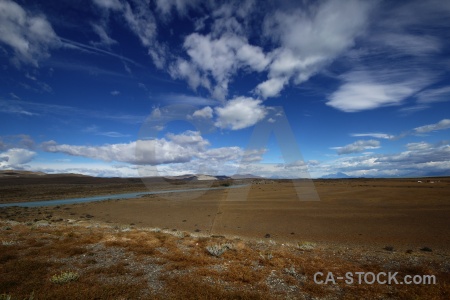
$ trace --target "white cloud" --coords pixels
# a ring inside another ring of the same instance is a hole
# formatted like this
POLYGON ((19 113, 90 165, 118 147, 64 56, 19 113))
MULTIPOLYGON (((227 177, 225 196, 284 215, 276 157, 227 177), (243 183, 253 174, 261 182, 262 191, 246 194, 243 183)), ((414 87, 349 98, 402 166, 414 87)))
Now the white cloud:
POLYGON ((377 108, 385 106, 399 105, 407 98, 411 96, 429 83, 430 79, 424 74, 411 78, 408 70, 402 70, 390 71, 385 70, 381 71, 352 71, 341 77, 344 79, 344 84, 339 87, 337 91, 330 95, 326 104, 337 109, 347 112, 355 112, 377 108))
POLYGON ((341 147, 335 147, 332 149, 336 149, 338 154, 340 155, 345 154, 357 153, 365 151, 369 149, 376 149, 380 147, 380 142, 376 140, 358 140, 351 144, 341 147))
POLYGON ((48 152, 63 153, 70 155, 87 157, 100 160, 122 162, 133 164, 146 164, 155 165, 167 163, 177 163, 190 161, 196 153, 203 150, 209 143, 202 138, 198 132, 186 131, 185 133, 178 135, 171 134, 166 137, 169 139, 139 140, 135 142, 116 144, 109 144, 101 146, 79 146, 63 144, 61 145, 53 141, 46 142, 42 144, 42 149, 48 152))
POLYGON ((216 107, 215 111, 218 116, 215 125, 221 128, 229 128, 233 130, 241 129, 252 126, 261 120, 265 117, 267 113, 267 109, 262 105, 262 101, 247 97, 237 97, 232 100, 228 101, 223 107, 216 107))
POLYGON ((19 5, 14 2, 7 0, 2 0, 0 3, 0 42, 6 44, 14 51, 13 60, 16 64, 24 63, 38 66, 38 61, 50 57, 49 49, 58 46, 59 40, 51 25, 43 15, 34 15, 27 12, 19 5))
POLYGON ((257 91, 263 98, 274 97, 278 96, 281 91, 284 87, 287 84, 288 80, 287 78, 272 78, 268 80, 267 80, 262 83, 259 84, 256 89, 257 91))
POLYGON ((85 132, 90 133, 96 135, 111 137, 116 138, 127 137, 131 136, 129 134, 125 134, 113 131, 102 131, 97 127, 99 126, 92 125, 94 126, 90 126, 83 130, 85 132))
POLYGON ((156 0, 156 6, 157 8, 163 15, 167 16, 171 13, 173 9, 180 15, 182 16, 186 15, 189 9, 197 6, 197 5, 199 1, 197 0, 156 0))
POLYGON ((120 0, 93 0, 95 4, 102 8, 107 9, 118 10, 122 8, 122 4, 121 4, 120 0))
POLYGON ((450 128, 450 119, 444 119, 439 122, 434 124, 431 124, 423 126, 418 127, 414 129, 416 133, 427 133, 433 131, 442 130, 450 128))
POLYGON ((420 142, 418 143, 408 143, 406 146, 409 152, 410 151, 427 150, 433 148, 433 145, 425 142, 420 142))
POLYGON ((393 139, 394 137, 395 136, 383 133, 353 133, 355 134, 351 134, 351 136, 356 137, 370 137, 384 139, 393 139))
POLYGON ((424 142, 406 144, 407 151, 391 154, 368 154, 361 156, 349 156, 326 162, 324 162, 313 168, 312 173, 316 176, 322 176, 326 174, 334 174, 339 172, 343 172, 351 176, 384 177, 393 177, 439 176, 450 175, 450 146, 448 141, 442 141, 434 145, 424 142))
POLYGON ((96 24, 92 24, 92 27, 95 33, 99 36, 100 40, 100 42, 93 42, 93 45, 99 45, 108 48, 113 45, 118 43, 118 42, 110 37, 103 26, 96 24))
POLYGON ((421 92, 417 94, 417 98, 419 103, 428 103, 446 101, 450 101, 450 86, 445 87, 433 89, 428 89, 421 92))
POLYGON ((117 96, 120 95, 120 92, 116 90, 112 91, 109 93, 113 96, 117 96))
MULTIPOLYGON (((202 137, 199 132, 187 131, 181 134, 167 134, 166 138, 149 140, 139 140, 135 142, 94 146, 61 145, 53 141, 43 143, 41 147, 44 151, 55 153, 63 153, 68 155, 85 157, 108 162, 116 162, 125 163, 126 169, 138 168, 140 175, 144 174, 167 175, 177 175, 189 173, 222 174, 233 174, 240 164, 247 164, 261 161, 266 149, 260 149, 246 150, 236 146, 208 149, 209 142, 202 137)), ((110 167, 106 166, 103 172, 97 171, 93 173, 106 174, 110 167)), ((66 168, 74 169, 76 167, 72 164, 66 168)), ((87 163, 86 168, 92 169, 87 163)), ((34 168, 39 164, 33 163, 34 168)))
POLYGON ((194 117, 203 118, 207 118, 211 119, 213 116, 213 109, 211 107, 207 106, 202 109, 195 111, 192 116, 194 117))
POLYGON ((405 33, 404 32, 398 33, 388 33, 384 32, 381 36, 381 34, 372 38, 372 42, 377 43, 381 43, 385 46, 390 47, 394 50, 403 54, 409 55, 420 56, 424 56, 437 53, 441 50, 441 45, 440 41, 436 38, 431 36, 423 36, 405 33))
POLYGON ((260 47, 250 45, 245 37, 234 34, 227 33, 217 38, 210 34, 204 35, 194 33, 187 36, 184 42, 184 47, 189 57, 189 61, 180 59, 171 66, 170 73, 173 78, 178 78, 187 79, 190 86, 194 89, 201 86, 211 91, 214 98, 224 100, 228 93, 228 86, 231 78, 239 69, 244 68, 256 71, 262 71, 268 65, 268 60, 260 47))
POLYGON ((136 2, 136 7, 133 9, 127 1, 124 6, 124 17, 128 24, 130 28, 139 38, 142 44, 147 47, 151 46, 154 41, 156 34, 156 22, 154 16, 146 2, 136 2))
POLYGON ((1 153, 0 154, 0 169, 7 169, 12 168, 12 169, 16 168, 20 168, 25 164, 29 162, 35 157, 36 153, 36 152, 25 149, 17 148, 13 148, 1 153))
POLYGON ((265 98, 277 96, 288 82, 292 79, 295 84, 299 84, 307 80, 325 66, 333 61, 345 50, 354 45, 355 40, 364 30, 369 20, 368 15, 372 4, 366 1, 347 1, 341 2, 327 1, 306 9, 296 9, 289 11, 277 11, 267 16, 265 22, 265 35, 269 37, 275 42, 279 43, 280 47, 271 53, 272 61, 269 67, 269 79, 257 86, 256 91, 265 98))

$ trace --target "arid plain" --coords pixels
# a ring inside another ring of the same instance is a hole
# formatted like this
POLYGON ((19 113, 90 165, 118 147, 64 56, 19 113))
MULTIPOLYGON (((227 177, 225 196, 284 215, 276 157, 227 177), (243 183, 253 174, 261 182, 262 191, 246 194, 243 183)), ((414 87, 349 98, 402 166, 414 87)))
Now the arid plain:
MULTIPOLYGON (((40 211, 52 216, 79 220, 88 215, 89 219, 118 224, 134 224, 138 226, 153 227, 202 232, 209 234, 224 234, 255 238, 263 238, 268 233, 272 239, 281 240, 303 239, 316 242, 370 245, 392 245, 405 248, 427 246, 446 251, 450 249, 450 237, 447 233, 450 228, 450 178, 421 178, 417 179, 341 179, 315 180, 314 184, 320 201, 304 201, 294 187, 295 182, 288 180, 266 180, 256 179, 235 181, 249 185, 241 188, 141 196, 140 198, 94 202, 64 206, 51 206, 26 210, 28 214, 37 218, 40 211)), ((221 182, 149 181, 145 186, 140 179, 114 179, 68 176, 57 178, 1 178, 1 203, 81 197, 153 190, 195 189, 200 187, 221 186, 221 182)), ((13 213, 3 209, 2 216, 13 217, 13 213)), ((14 217, 21 218, 19 213, 14 217)))
MULTIPOLYGON (((299 181, 281 180, 251 179, 230 181, 198 182, 147 180, 145 186, 140 179, 96 178, 81 176, 22 176, 5 176, 0 179, 0 203, 58 199, 154 190, 166 190, 189 189, 210 186, 222 188, 217 190, 146 195, 133 199, 113 200, 76 204, 29 208, 19 207, 0 207, 0 217, 3 222, 18 222, 29 226, 41 222, 54 226, 91 226, 95 224, 117 229, 119 236, 124 234, 121 229, 155 228, 170 235, 193 239, 192 243, 210 244, 216 241, 224 242, 245 243, 248 250, 256 251, 256 260, 264 259, 264 254, 252 248, 251 243, 264 243, 271 247, 270 256, 280 250, 281 245, 293 245, 296 251, 304 245, 313 245, 316 250, 296 253, 306 259, 320 259, 323 264, 314 266, 320 272, 328 268, 345 271, 345 267, 334 265, 341 260, 354 263, 361 269, 380 270, 391 260, 398 261, 397 266, 415 273, 449 274, 450 237, 448 233, 450 226, 450 178, 378 179, 338 179, 314 180, 313 184, 320 201, 303 201, 294 187, 299 181), (228 187, 244 183, 244 187, 228 187), (375 261, 371 261, 367 257, 376 257, 375 261)), ((269 271, 267 278, 253 279, 229 279, 239 285, 230 289, 238 294, 228 294, 222 291, 212 291, 212 295, 233 299, 237 295, 246 295, 250 298, 292 297, 301 299, 318 296, 334 295, 328 288, 308 283, 305 291, 301 293, 302 282, 282 285, 278 292, 271 289, 269 271), (262 282, 266 282, 265 288, 273 294, 245 294, 262 282), (295 292, 288 292, 288 286, 296 286, 295 292)), ((411 295, 421 296, 418 287, 408 291, 397 286, 394 294, 371 287, 356 288, 358 296, 377 295, 406 299, 411 295)), ((441 277, 440 285, 427 287, 426 292, 434 299, 444 299, 449 293, 448 277, 441 277)), ((284 273, 289 263, 282 264, 283 268, 273 263, 267 267, 284 273)), ((314 267, 303 265, 303 275, 311 277, 314 267)), ((195 269, 199 264, 204 268, 204 263, 186 263, 185 268, 195 269)), ((343 286, 339 298, 352 298, 351 294, 342 294, 348 287, 343 286)), ((20 295, 26 295, 30 290, 18 289, 20 295)), ((202 277, 213 278, 218 276, 214 273, 202 277)), ((86 229, 79 228, 80 234, 86 234, 86 229)), ((5 230, 0 237, 5 240, 5 230)), ((180 295, 175 292, 174 299, 180 295)))

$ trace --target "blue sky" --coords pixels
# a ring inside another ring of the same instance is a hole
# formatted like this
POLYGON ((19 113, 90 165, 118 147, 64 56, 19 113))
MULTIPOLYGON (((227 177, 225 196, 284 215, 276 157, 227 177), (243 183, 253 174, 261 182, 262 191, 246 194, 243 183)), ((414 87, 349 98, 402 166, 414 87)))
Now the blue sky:
POLYGON ((437 175, 450 175, 450 3, 446 1, 224 1, 140 0, 20 1, 0 0, 0 169, 18 169, 58 173, 68 172, 99 176, 178 175, 188 173, 224 174, 247 173, 270 177, 318 177, 342 172, 350 176, 387 177, 437 175))

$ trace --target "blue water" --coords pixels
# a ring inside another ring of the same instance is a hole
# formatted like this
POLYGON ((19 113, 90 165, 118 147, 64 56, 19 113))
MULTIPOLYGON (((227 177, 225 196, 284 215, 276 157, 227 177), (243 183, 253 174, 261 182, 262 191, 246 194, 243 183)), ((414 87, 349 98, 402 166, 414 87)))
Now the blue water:
POLYGON ((243 184, 226 187, 216 187, 202 188, 188 189, 170 190, 158 191, 140 192, 130 193, 116 194, 100 196, 96 196, 81 198, 60 199, 54 200, 49 200, 29 202, 18 202, 14 203, 0 204, 0 207, 10 207, 14 206, 27 207, 39 207, 81 203, 111 200, 125 199, 138 198, 144 195, 151 195, 169 193, 175 193, 197 191, 216 190, 233 188, 237 188, 247 186, 247 184, 243 184))

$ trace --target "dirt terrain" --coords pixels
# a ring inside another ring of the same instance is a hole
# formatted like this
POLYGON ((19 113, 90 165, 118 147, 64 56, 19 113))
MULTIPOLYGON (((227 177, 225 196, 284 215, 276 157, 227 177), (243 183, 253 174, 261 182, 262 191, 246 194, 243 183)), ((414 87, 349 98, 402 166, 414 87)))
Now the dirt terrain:
MULTIPOLYGON (((414 298, 449 299, 450 215, 450 178, 422 178, 418 179, 342 179, 313 181, 321 201, 301 201, 292 181, 255 179, 225 184, 248 183, 246 187, 210 191, 146 195, 141 198, 33 208, 17 207, 0 208, 0 238, 1 242, 0 293, 21 299, 36 291, 38 299, 63 297, 68 299, 99 298, 138 298, 219 299, 316 299, 320 298, 335 299, 373 298, 409 299, 414 298), (348 285, 341 282, 336 285, 317 285, 311 280, 316 271, 344 273, 350 271, 378 272, 383 271, 399 271, 403 274, 437 275, 437 285, 348 285), (48 283, 52 275, 72 270, 79 275, 79 279, 63 286, 48 283), (228 251, 222 256, 214 258, 205 248, 216 245, 228 251), (43 271, 32 279, 26 277, 37 264, 43 264, 43 271), (98 282, 94 288, 89 282, 98 282)), ((134 179, 106 179, 84 177, 32 178, 0 178, 1 202, 70 198, 76 195, 83 196, 148 190, 153 185, 145 185, 134 179)), ((194 188, 203 185, 222 186, 223 182, 159 182, 154 189, 166 190, 194 188)))
MULTIPOLYGON (((264 237, 267 233, 274 239, 287 241, 297 239, 328 243, 371 245, 380 246, 391 245, 405 249, 427 246, 444 251, 450 250, 450 237, 447 233, 450 226, 450 179, 445 178, 437 179, 363 179, 317 180, 314 184, 321 201, 300 201, 291 181, 254 180, 248 188, 191 193, 179 193, 156 195, 147 195, 138 199, 116 200, 44 208, 28 209, 23 217, 42 218, 51 214, 53 218, 90 219, 117 224, 130 224, 202 232, 210 234, 223 234, 257 238, 264 237)), ((95 178, 89 183, 83 181, 87 178, 77 178, 74 184, 81 195, 91 195, 103 192, 115 193, 140 190, 145 192, 146 186, 131 179, 103 179, 95 178)), ((61 183, 52 183, 42 182, 30 185, 1 185, 3 204, 9 199, 17 199, 17 189, 41 191, 40 195, 29 199, 43 199, 62 198, 59 189, 67 190, 70 183, 61 179, 61 183)), ((0 217, 20 220, 24 209, 4 209, 0 210, 0 217)), ((158 189, 196 188, 198 183, 185 184, 175 184, 157 185, 158 189)), ((23 190, 22 194, 31 193, 23 190)))

